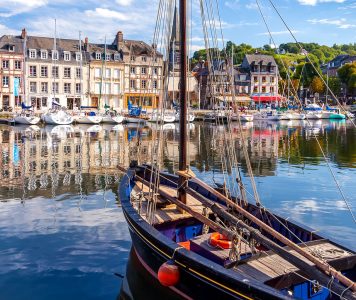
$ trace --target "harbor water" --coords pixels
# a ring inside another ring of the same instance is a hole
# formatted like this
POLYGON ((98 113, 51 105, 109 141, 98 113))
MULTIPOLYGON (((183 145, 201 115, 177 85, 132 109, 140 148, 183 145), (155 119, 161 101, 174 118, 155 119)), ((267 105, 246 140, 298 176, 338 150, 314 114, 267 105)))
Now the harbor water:
MULTIPOLYGON (((152 144, 159 136, 165 141, 161 163, 168 172, 173 173, 178 169, 178 143, 179 125, 170 124, 157 127, 153 125, 142 127, 122 125, 88 126, 0 126, 0 283, 0 299, 110 299, 122 298, 147 299, 157 297, 157 290, 151 293, 149 289, 155 282, 144 282, 144 276, 137 266, 135 254, 130 251, 131 245, 128 229, 121 209, 117 191, 122 174, 117 169, 118 165, 127 166, 130 161, 138 158, 140 163, 150 161, 152 144)), ((356 129, 347 121, 309 121, 260 122, 248 123, 242 126, 242 134, 249 153, 258 191, 263 205, 274 212, 291 218, 329 236, 356 251, 356 228, 350 213, 330 171, 332 170, 349 204, 356 210, 355 184, 356 180, 356 129), (319 150, 318 141, 323 150, 319 150)), ((189 162, 194 173, 211 185, 233 182, 235 176, 226 160, 229 149, 234 149, 249 193, 249 200, 253 201, 251 185, 247 170, 238 123, 234 124, 231 132, 227 133, 226 127, 200 123, 190 124, 189 162), (224 147, 224 140, 228 140, 231 148, 224 147)))

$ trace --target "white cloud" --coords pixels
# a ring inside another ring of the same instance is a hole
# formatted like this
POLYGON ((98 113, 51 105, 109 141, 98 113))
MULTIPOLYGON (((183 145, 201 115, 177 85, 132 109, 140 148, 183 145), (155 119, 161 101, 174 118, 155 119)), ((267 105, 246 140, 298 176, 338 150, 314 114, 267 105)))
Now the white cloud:
POLYGON ((0 6, 1 8, 0 17, 9 17, 23 13, 29 12, 35 9, 40 7, 45 6, 48 4, 48 0, 0 0, 0 6))
POLYGON ((348 23, 346 19, 345 18, 337 19, 329 19, 325 18, 323 19, 311 19, 307 21, 311 23, 311 24, 315 24, 330 25, 334 25, 338 28, 343 29, 355 28, 356 26, 355 24, 348 23))
POLYGON ((95 8, 95 10, 86 10, 85 13, 88 17, 94 17, 105 18, 114 19, 122 21, 126 21, 129 20, 130 16, 127 14, 126 14, 112 10, 111 10, 104 8, 95 8))
POLYGON ((133 2, 133 0, 116 0, 116 3, 123 6, 130 6, 133 2))
POLYGON ((225 1, 225 6, 226 6, 231 9, 236 9, 240 7, 240 1, 238 0, 231 0, 229 1, 225 1))
MULTIPOLYGON (((287 30, 283 31, 272 31, 271 34, 273 36, 278 35, 282 35, 289 34, 291 33, 287 30)), ((263 33, 258 34, 260 35, 264 35, 269 36, 269 32, 265 32, 263 33)), ((290 31, 294 34, 299 32, 300 31, 294 30, 290 31)))
POLYGON ((298 0, 298 2, 302 5, 307 5, 314 6, 320 3, 332 3, 330 2, 339 3, 343 3, 347 0, 298 0))

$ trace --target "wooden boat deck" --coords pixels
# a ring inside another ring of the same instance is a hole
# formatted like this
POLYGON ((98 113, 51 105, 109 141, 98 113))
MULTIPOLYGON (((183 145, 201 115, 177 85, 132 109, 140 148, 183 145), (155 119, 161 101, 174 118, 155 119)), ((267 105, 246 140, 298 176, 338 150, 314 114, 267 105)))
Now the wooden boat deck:
MULTIPOLYGON (((191 216, 189 213, 183 212, 177 208, 176 204, 169 204, 164 207, 156 209, 154 225, 162 224, 162 223, 171 221, 175 221, 183 219, 190 218, 191 216)), ((147 220, 147 214, 146 216, 148 202, 147 197, 150 188, 146 185, 138 182, 134 185, 133 192, 134 194, 138 194, 142 191, 145 198, 145 200, 141 202, 140 214, 143 218, 147 220)), ((187 205, 197 212, 202 213, 204 206, 197 200, 190 195, 187 195, 187 205)), ((162 185, 160 185, 160 189, 169 194, 176 197, 177 193, 174 188, 162 185)), ((138 210, 138 202, 133 202, 133 207, 138 210)))

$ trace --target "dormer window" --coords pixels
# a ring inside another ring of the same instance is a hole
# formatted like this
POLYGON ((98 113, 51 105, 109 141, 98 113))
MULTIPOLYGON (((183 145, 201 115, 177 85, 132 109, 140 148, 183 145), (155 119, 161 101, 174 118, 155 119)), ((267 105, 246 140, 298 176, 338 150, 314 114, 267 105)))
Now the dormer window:
POLYGON ((135 56, 131 56, 130 60, 131 58, 131 61, 135 61, 135 56))
POLYGON ((36 50, 34 49, 29 49, 29 58, 34 59, 36 58, 36 50))
POLYGON ((82 54, 79 52, 77 52, 76 55, 76 61, 81 61, 82 59, 82 54))
POLYGON ((69 51, 65 51, 64 54, 64 60, 66 61, 70 61, 71 56, 69 51))
POLYGON ((114 53, 114 60, 116 61, 120 60, 121 57, 120 54, 116 53, 115 55, 114 53))
POLYGON ((48 54, 47 50, 41 50, 41 59, 47 59, 48 58, 48 54))
POLYGON ((106 61, 110 61, 111 57, 111 55, 109 54, 104 55, 106 56, 106 61))
POLYGON ((10 45, 8 46, 9 52, 14 52, 15 50, 15 46, 14 45, 10 45))
POLYGON ((146 56, 142 56, 142 62, 146 62, 147 61, 147 57, 146 56))
POLYGON ((52 60, 58 60, 58 50, 52 50, 52 60))
POLYGON ((95 56, 96 60, 101 60, 101 53, 97 52, 96 51, 95 56))

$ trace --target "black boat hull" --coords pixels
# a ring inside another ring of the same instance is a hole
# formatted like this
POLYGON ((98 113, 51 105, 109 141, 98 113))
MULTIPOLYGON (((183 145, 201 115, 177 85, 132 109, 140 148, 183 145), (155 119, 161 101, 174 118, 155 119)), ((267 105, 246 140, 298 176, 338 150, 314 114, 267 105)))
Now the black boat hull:
POLYGON ((120 186, 120 198, 126 220, 128 224, 134 248, 141 263, 152 275, 153 277, 157 277, 157 273, 160 266, 164 263, 173 258, 179 267, 180 273, 180 280, 176 286, 167 288, 183 298, 190 299, 291 299, 278 291, 250 278, 244 277, 237 273, 231 270, 225 269, 221 266, 192 252, 185 249, 166 237, 140 217, 136 210, 132 206, 130 200, 130 189, 132 185, 132 181, 133 172, 129 171, 128 176, 124 176, 120 186))

